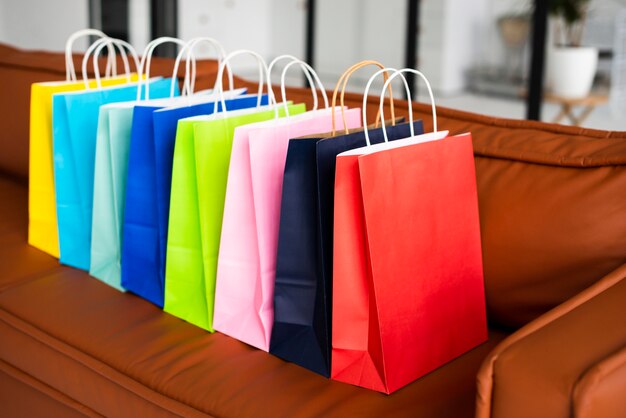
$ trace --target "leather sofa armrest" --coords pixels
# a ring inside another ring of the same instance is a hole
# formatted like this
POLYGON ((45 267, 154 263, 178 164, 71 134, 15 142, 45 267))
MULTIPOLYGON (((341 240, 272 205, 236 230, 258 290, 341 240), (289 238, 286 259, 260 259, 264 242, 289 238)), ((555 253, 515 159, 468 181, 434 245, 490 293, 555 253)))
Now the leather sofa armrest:
POLYGON ((577 383, 574 391, 573 406, 574 416, 578 418, 592 418, 596 417, 611 418, 623 417, 626 410, 626 348, 623 349, 590 368, 577 383))
POLYGON ((485 360, 478 374, 477 418, 520 417, 616 417, 626 410, 626 318, 626 263, 586 290, 515 332, 496 347, 485 360))

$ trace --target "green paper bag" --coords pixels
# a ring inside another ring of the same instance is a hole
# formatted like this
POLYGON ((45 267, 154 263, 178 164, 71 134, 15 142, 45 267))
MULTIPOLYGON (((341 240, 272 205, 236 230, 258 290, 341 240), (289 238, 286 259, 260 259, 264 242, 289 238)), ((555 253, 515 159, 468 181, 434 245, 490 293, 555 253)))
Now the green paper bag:
MULTIPOLYGON (((275 117, 274 107, 264 107, 180 120, 178 124, 174 154, 165 279, 165 311, 200 327, 213 332, 213 305, 219 244, 233 136, 236 127, 252 123, 266 121, 275 117)), ((288 108, 289 116, 305 112, 305 104, 289 104, 288 108)), ((284 106, 279 106, 279 117, 285 116, 284 106)))

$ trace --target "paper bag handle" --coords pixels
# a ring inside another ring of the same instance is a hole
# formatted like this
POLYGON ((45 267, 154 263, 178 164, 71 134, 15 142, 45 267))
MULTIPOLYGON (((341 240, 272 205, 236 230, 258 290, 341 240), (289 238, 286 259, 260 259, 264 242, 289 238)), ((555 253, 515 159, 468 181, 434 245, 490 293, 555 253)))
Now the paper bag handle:
MULTIPOLYGON (((106 34, 96 29, 85 29, 75 32, 69 36, 66 42, 65 49, 66 77, 66 81, 70 82, 71 81, 76 82, 77 78, 72 55, 73 45, 76 40, 82 37, 89 36, 96 36, 100 38, 107 38, 106 34)), ((106 74, 109 74, 112 70, 116 76, 116 70, 115 49, 109 44, 109 56, 107 62, 106 74)))
MULTIPOLYGON (((334 110, 336 103, 337 95, 341 84, 341 89, 340 104, 342 108, 342 119, 344 124, 345 134, 349 133, 345 116, 344 98, 346 86, 350 76, 359 69, 369 65, 375 65, 381 69, 385 68, 381 63, 373 60, 366 60, 355 64, 350 67, 341 75, 333 92, 333 97, 331 106, 334 110)), ((393 125, 395 125, 395 112, 393 94, 391 86, 389 86, 389 91, 391 107, 391 112, 393 121, 393 125)), ((332 130, 332 135, 335 135, 336 131, 336 124, 335 115, 334 111, 331 118, 332 130)), ((377 127, 380 117, 380 113, 376 119, 376 125, 377 127)), ((367 123, 367 120, 363 120, 364 127, 367 123)), ((385 74, 385 80, 389 77, 385 74)))
MULTIPOLYGON (((130 52, 134 62, 136 70, 139 70, 139 60, 135 49, 127 42, 118 39, 108 38, 112 44, 120 50, 124 66, 127 82, 131 82, 131 73, 127 55, 125 49, 126 49, 130 52)), ((102 88, 99 68, 97 60, 100 53, 109 42, 103 41, 95 50, 93 54, 93 61, 94 73, 97 85, 98 88, 102 88)))
MULTIPOLYGON (((87 68, 89 61, 89 59, 99 46, 106 44, 108 51, 114 51, 111 53, 115 54, 116 49, 116 45, 113 43, 112 38, 107 37, 103 37, 98 39, 88 47, 83 56, 81 67, 81 71, 82 79, 86 89, 90 88, 88 79, 87 78, 87 68)), ((125 51, 121 55, 124 63, 128 62, 127 61, 127 57, 125 51)), ((94 70, 94 74, 96 71, 97 61, 95 61, 94 70)), ((95 78, 96 82, 99 82, 99 78, 95 78)), ((117 72, 115 67, 115 76, 117 72)), ((109 66, 107 62, 107 69, 109 66)), ((98 75, 99 73, 99 67, 98 69, 98 75)), ((129 80, 129 74, 127 78, 129 80)))
MULTIPOLYGON (((184 89, 188 95, 192 95, 195 89, 196 69, 196 58, 193 49, 200 43, 207 43, 214 47, 217 52, 218 58, 218 64, 223 60, 226 55, 223 45, 213 38, 207 37, 198 37, 190 40, 180 52, 176 58, 173 75, 177 74, 180 62, 185 52, 187 54, 186 59, 187 65, 186 65, 184 89), (189 61, 191 57, 192 63, 192 75, 189 74, 189 61)), ((233 72, 229 65, 227 65, 229 84, 229 89, 234 90, 233 72)))
MULTIPOLYGON (((268 94, 270 96, 271 86, 268 68, 266 63, 260 54, 250 50, 243 49, 232 52, 226 56, 219 66, 218 72, 214 88, 214 91, 219 91, 220 98, 220 102, 222 106, 222 111, 225 112, 227 111, 222 83, 224 70, 230 61, 232 59, 237 56, 246 54, 251 55, 257 60, 259 68, 259 84, 257 96, 257 107, 260 107, 261 103, 264 79, 267 86, 268 94)), ((214 113, 217 113, 217 101, 214 101, 214 113)))
MULTIPOLYGON (((410 68, 406 68, 397 71, 386 80, 383 87, 383 91, 397 76, 401 76, 404 78, 403 73, 412 73, 419 76, 424 82, 427 88, 428 93, 430 98, 432 111, 433 121, 433 132, 438 132, 437 124, 437 120, 436 107, 434 97, 431 86, 428 80, 423 73, 417 70, 410 68)), ((384 116, 382 119, 382 125, 385 142, 387 142, 388 138, 385 127, 384 116)), ((379 107, 379 112, 383 113, 383 104, 381 100, 379 107)), ((410 110, 412 114, 412 107, 410 110)), ((411 103, 411 100, 408 101, 411 103)))
POLYGON ((180 93, 182 96, 191 95, 189 89, 195 89, 196 67, 196 57, 194 53, 185 55, 188 50, 190 44, 193 40, 186 43, 186 45, 181 49, 177 55, 172 73, 172 81, 170 84, 170 97, 173 97, 176 85, 175 80, 177 77, 180 62, 183 58, 185 56, 185 76, 183 80, 183 87, 180 93), (191 79, 191 83, 187 82, 190 77, 191 79), (190 66, 192 70, 189 70, 190 66))
MULTIPOLYGON (((139 71, 140 75, 136 101, 141 101, 142 88, 145 83, 144 101, 149 99, 149 91, 150 85, 149 81, 150 77, 150 72, 152 57, 155 49, 160 45, 167 43, 172 43, 184 48, 187 44, 180 39, 172 37, 160 37, 153 40, 148 43, 145 48, 141 60, 140 70, 139 71)), ((176 80, 174 76, 171 81, 170 92, 172 98, 176 80)))
POLYGON ((137 57, 136 53, 131 45, 124 41, 106 37, 108 38, 101 38, 89 46, 83 57, 82 64, 82 73, 85 89, 90 89, 89 81, 87 77, 87 67, 89 58, 93 53, 93 60, 94 74, 97 86, 97 88, 102 88, 100 77, 100 72, 97 59, 103 48, 111 46, 114 50, 117 47, 121 53, 122 59, 124 64, 127 81, 131 82, 130 69, 127 54, 125 48, 129 50, 135 60, 135 65, 138 65, 137 57))
MULTIPOLYGON (((269 63, 268 70, 271 80, 271 76, 273 68, 279 61, 287 59, 291 61, 301 60, 293 55, 285 54, 279 56, 275 58, 269 63)), ((315 84, 311 75, 308 71, 304 71, 304 66, 301 65, 308 82, 311 87, 312 94, 314 94, 315 88, 315 84)), ((277 101, 272 88, 269 99, 272 103, 276 104, 277 101)), ((314 97, 317 98, 317 96, 314 97)))
MULTIPOLYGON (((388 76, 387 72, 393 72, 395 73, 399 70, 392 68, 383 68, 370 77, 366 85, 363 96, 362 115, 363 120, 367 120, 366 114, 367 108, 367 101, 370 89, 373 82, 380 74, 384 74, 388 76)), ((411 136, 415 136, 413 121, 413 116, 411 95, 408 83, 403 75, 402 77, 403 82, 408 100, 409 112, 409 123, 411 136)), ((371 145, 368 126, 367 123, 364 123, 364 133, 367 146, 371 145)), ((385 142, 388 142, 385 130, 384 119, 384 114, 382 106, 380 107, 378 114, 383 121, 383 134, 385 138, 385 142)), ((386 87, 384 87, 381 92, 380 100, 379 104, 383 105, 384 101, 386 87)))
MULTIPOLYGON (((301 59, 288 54, 278 56, 271 61, 267 68, 271 81, 272 75, 272 71, 275 65, 280 61, 287 59, 291 61, 299 61, 301 59)), ((304 70, 304 66, 301 65, 304 75, 309 83, 309 86, 311 86, 311 94, 315 94, 315 83, 309 72, 304 70)), ((272 103, 277 104, 276 97, 274 93, 274 88, 271 88, 271 91, 269 99, 272 103)), ((317 95, 315 95, 315 100, 317 100, 317 95)))
MULTIPOLYGON (((327 110, 329 107, 328 98, 321 81, 318 75, 309 64, 299 59, 293 60, 284 67, 281 76, 281 94, 286 117, 289 116, 286 94, 285 77, 288 70, 292 65, 299 64, 306 76, 310 81, 311 75, 314 79, 318 86, 324 101, 324 105, 327 110)), ((311 88, 314 100, 314 105, 312 110, 318 110, 318 102, 317 91, 313 82, 311 88)), ((278 117, 278 113, 276 109, 276 117, 278 117)))

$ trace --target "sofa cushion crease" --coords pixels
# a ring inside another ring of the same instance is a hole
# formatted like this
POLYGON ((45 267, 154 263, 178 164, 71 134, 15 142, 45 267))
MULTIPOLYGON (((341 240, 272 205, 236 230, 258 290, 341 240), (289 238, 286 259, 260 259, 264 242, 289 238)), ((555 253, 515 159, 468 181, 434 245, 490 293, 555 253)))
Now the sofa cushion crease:
POLYGON ((2 381, 2 377, 0 377, 0 403, 3 407, 3 413, 13 416, 22 415, 35 416, 58 417, 69 418, 75 416, 97 418, 102 416, 91 409, 40 381, 23 371, 16 368, 1 360, 0 361, 0 376, 4 374, 7 379, 11 379, 27 387, 39 396, 52 399, 52 402, 45 402, 42 406, 29 401, 33 394, 22 396, 19 393, 16 400, 15 383, 10 386, 3 387, 2 381), (13 393, 9 392, 9 387, 12 387, 13 393), (28 412, 24 411, 25 408, 31 409, 28 412))
MULTIPOLYGON (((0 321, 62 355, 74 362, 79 363, 114 384, 120 386, 145 400, 178 416, 208 416, 200 411, 195 412, 191 410, 189 406, 181 403, 175 406, 171 405, 175 400, 160 393, 151 390, 141 383, 131 378, 105 363, 90 356, 83 351, 58 339, 37 328, 11 313, 0 308, 0 321)), ((12 367, 19 368, 19 364, 12 367)))

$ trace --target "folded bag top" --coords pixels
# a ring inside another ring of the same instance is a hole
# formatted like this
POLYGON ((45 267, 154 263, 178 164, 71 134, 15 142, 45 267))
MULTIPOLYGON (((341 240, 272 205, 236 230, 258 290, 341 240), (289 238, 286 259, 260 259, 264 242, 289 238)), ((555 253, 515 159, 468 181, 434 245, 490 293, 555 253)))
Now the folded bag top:
MULTIPOLYGON (((391 393, 485 341, 487 334, 477 194, 472 144, 470 134, 452 137, 437 132, 353 150, 340 154, 337 158, 335 197, 334 265, 332 378, 386 393, 391 393)), ((395 72, 386 83, 405 72, 411 71, 424 78, 420 72, 408 69, 395 72)), ((427 83, 433 106, 433 119, 436 130, 436 111, 430 87, 427 83)))

